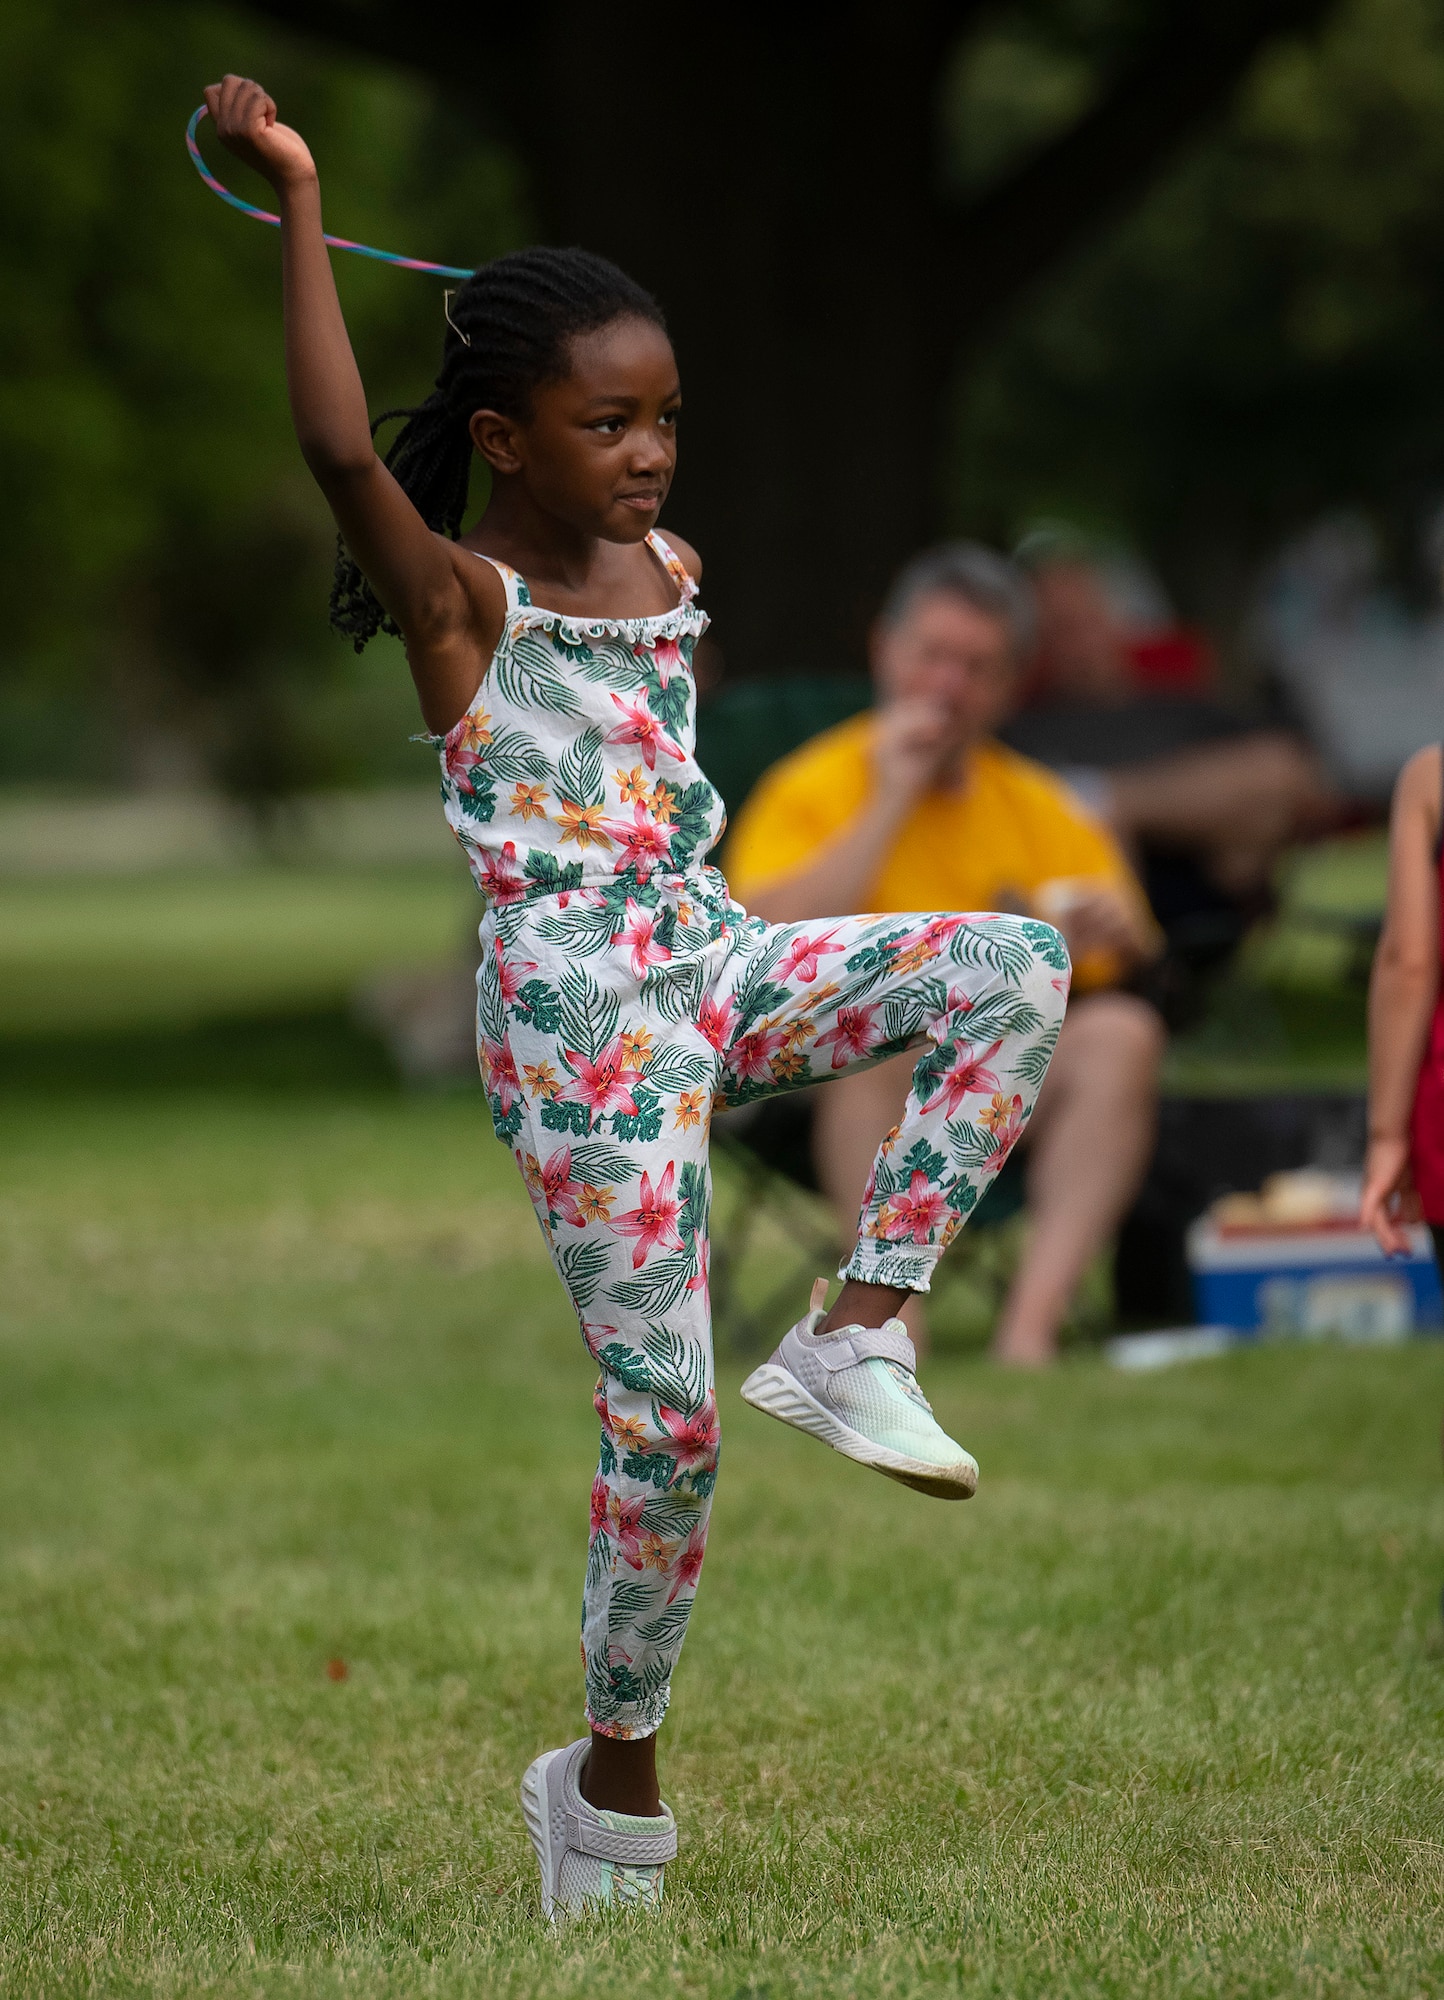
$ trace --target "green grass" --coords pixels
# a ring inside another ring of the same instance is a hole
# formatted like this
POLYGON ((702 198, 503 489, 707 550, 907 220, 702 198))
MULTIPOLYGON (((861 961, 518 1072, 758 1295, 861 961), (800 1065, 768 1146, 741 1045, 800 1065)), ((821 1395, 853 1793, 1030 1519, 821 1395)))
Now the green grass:
POLYGON ((745 1409, 724 1370, 725 1455, 709 1563, 664 1742, 664 1778, 684 1839, 659 1920, 547 1933, 513 1789, 528 1758, 578 1731, 577 1608, 593 1438, 589 1370, 517 1189, 476 1101, 313 1093, 246 1100, 178 1091, 149 1100, 13 1097, 0 1114, 0 1506, 0 1992, 10 1996, 761 1996, 1391 1996, 1412 2000, 1444 1985, 1444 1666, 1430 1649, 1444 1542, 1436 1437, 1444 1350, 1273 1349, 1138 1381, 1081 1360, 1040 1381, 943 1361, 929 1375, 942 1418, 976 1448, 984 1472, 977 1500, 949 1509, 872 1477, 745 1409))
POLYGON ((168 873, 123 877, 0 879, 0 1037, 88 1035, 190 1027, 215 1018, 291 1014, 343 1004, 357 983, 381 967, 456 958, 474 933, 481 905, 458 861, 458 865, 358 869, 274 866, 188 875, 168 873))

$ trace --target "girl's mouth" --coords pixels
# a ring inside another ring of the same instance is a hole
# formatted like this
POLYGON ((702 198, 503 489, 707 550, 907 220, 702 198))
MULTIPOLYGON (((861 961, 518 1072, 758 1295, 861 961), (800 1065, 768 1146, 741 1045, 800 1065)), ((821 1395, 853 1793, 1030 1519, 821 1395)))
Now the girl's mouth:
POLYGON ((623 494, 618 496, 619 503, 636 511, 651 511, 660 507, 662 495, 659 490, 642 493, 623 494))

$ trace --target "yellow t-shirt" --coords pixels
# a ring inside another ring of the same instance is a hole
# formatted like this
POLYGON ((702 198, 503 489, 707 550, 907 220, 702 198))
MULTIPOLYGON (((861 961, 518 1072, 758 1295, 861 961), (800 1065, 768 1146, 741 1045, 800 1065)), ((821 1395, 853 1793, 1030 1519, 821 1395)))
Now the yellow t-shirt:
MULTIPOLYGON (((971 751, 965 784, 955 790, 934 790, 918 801, 865 895, 866 908, 876 912, 1010 910, 1047 916, 1050 904, 1045 885, 1082 879, 1111 884, 1141 904, 1142 893, 1118 845, 1068 788, 1046 768, 991 740, 971 751)), ((743 905, 766 887, 806 869, 834 839, 842 835, 865 805, 875 783, 870 749, 874 718, 867 712, 819 735, 771 768, 748 797, 724 850, 723 867, 732 892, 743 905)), ((1091 953, 1075 965, 1075 987, 1108 984, 1120 970, 1110 953, 1091 953)))

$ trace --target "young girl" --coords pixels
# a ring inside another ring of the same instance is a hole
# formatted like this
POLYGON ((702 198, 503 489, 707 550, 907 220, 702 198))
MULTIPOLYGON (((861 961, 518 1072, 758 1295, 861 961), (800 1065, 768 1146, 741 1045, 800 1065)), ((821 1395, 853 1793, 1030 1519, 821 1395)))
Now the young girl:
POLYGON ((1444 796, 1444 751, 1437 744, 1419 751, 1406 764, 1396 784, 1392 806, 1387 913, 1371 979, 1369 1010, 1369 1134, 1361 1215, 1387 1253, 1402 1252, 1409 1245, 1404 1224, 1422 1217, 1431 1227, 1437 1254, 1444 1253, 1444 999, 1440 992, 1440 915, 1444 876, 1444 796))
POLYGON ((928 1276, 1028 1120, 1066 1004, 1068 956, 1050 926, 1009 917, 936 915, 773 926, 748 918, 704 859, 723 830, 723 804, 696 764, 692 649, 707 621, 695 602, 701 563, 685 542, 654 530, 673 475, 681 388, 658 305, 613 265, 579 250, 529 249, 481 268, 450 297, 441 374, 381 462, 333 285, 312 156, 258 84, 230 75, 205 94, 221 140, 275 188, 282 220, 286 357, 296 435, 342 531, 332 621, 360 646, 379 628, 399 631, 442 766, 445 810, 485 899, 478 1005, 479 1056, 496 1132, 515 1154, 600 1376, 595 1399, 602 1430, 584 1593, 583 1650, 590 1736, 537 1758, 521 1785, 548 1917, 614 1902, 656 1903, 677 1830, 657 1791, 654 1747, 702 1565, 718 1452, 707 1286, 709 1112, 923 1046, 903 1120, 880 1152, 837 1303, 825 1314, 819 1299, 742 1391, 757 1406, 921 1492, 963 1499, 976 1483, 976 1464, 933 1420, 897 1308, 928 1276), (460 534, 473 451, 489 467, 491 494, 480 522, 460 534))

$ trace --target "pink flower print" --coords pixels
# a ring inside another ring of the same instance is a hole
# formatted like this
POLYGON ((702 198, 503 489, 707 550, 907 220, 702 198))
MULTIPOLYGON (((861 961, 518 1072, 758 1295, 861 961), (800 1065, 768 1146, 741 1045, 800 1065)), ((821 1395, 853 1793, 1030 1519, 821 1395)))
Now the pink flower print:
POLYGON ((817 976, 819 959, 822 955, 839 952, 846 947, 832 941, 837 934, 834 930, 811 938, 804 934, 796 938, 777 968, 778 976, 783 979, 796 978, 803 983, 811 983, 817 976))
POLYGON ((613 692, 610 698, 624 719, 603 739, 608 743, 637 746, 649 771, 655 771, 658 750, 679 762, 685 762, 685 753, 671 738, 646 705, 645 696, 639 694, 633 702, 628 702, 613 692))
POLYGON ((481 886, 485 895, 499 907, 505 907, 522 899, 526 890, 526 878, 518 871, 515 843, 507 840, 499 856, 488 856, 481 877, 481 886))
POLYGON ((684 1248, 675 1226, 682 1205, 672 1195, 676 1164, 670 1161, 654 1189, 648 1172, 641 1174, 638 1207, 617 1217, 610 1225, 614 1233, 633 1238, 632 1264, 634 1270, 641 1268, 652 1249, 658 1245, 667 1250, 680 1251, 684 1248))
POLYGON ((595 1479, 591 1490, 589 1539, 594 1541, 599 1532, 606 1532, 610 1497, 609 1490, 599 1474, 595 1479))
POLYGON ((943 947, 967 922, 963 915, 952 914, 934 917, 919 929, 898 940, 896 949, 901 951, 915 947, 925 948, 929 958, 936 957, 943 947))
MULTIPOLYGON (((619 1339, 619 1329, 614 1326, 601 1326, 582 1321, 581 1328, 583 1339, 593 1358, 599 1358, 603 1348, 619 1339)), ((529 1156, 530 1165, 536 1167, 534 1156, 529 1156)), ((603 1383, 599 1380, 598 1393, 602 1393, 603 1383)), ((527 1184, 531 1185, 530 1175, 527 1184)))
POLYGON ((730 998, 717 1002, 709 996, 702 1000, 697 1023, 700 1034, 720 1053, 725 1050, 730 1036, 735 1004, 730 998))
POLYGON ((538 969, 536 962, 522 961, 509 965, 503 954, 500 939, 495 939, 493 943, 500 990, 503 1001, 510 1006, 519 1000, 522 978, 535 973, 538 969))
POLYGON ((783 1030, 768 1026, 765 1022, 740 1036, 727 1052, 728 1066, 739 1079, 749 1081, 770 1081, 772 1061, 782 1047, 785 1037, 783 1030))
POLYGON ((646 882, 656 866, 671 862, 671 826, 652 820, 645 805, 639 802, 633 807, 634 817, 632 823, 612 818, 603 823, 608 833, 621 844, 621 851, 614 866, 614 873, 619 873, 629 865, 634 866, 640 881, 646 882))
POLYGON ((656 1411, 657 1419, 667 1435, 652 1446, 653 1451, 664 1452, 672 1458, 678 1475, 698 1469, 708 1470, 716 1464, 720 1435, 714 1392, 709 1391, 704 1402, 690 1417, 658 1403, 656 1411))
POLYGON ((605 1048, 594 1062, 575 1050, 563 1050, 568 1066, 574 1071, 573 1080, 561 1091, 561 1098, 582 1102, 601 1117, 618 1110, 632 1117, 638 1113, 630 1086, 642 1080, 641 1073, 629 1065, 622 1044, 622 1038, 618 1036, 605 1048))
POLYGON ((499 1098, 503 1116, 509 1111, 521 1092, 521 1085, 512 1053, 508 1047, 483 1038, 479 1050, 484 1085, 489 1095, 499 1098))
POLYGON ((664 688, 669 685, 672 674, 685 670, 685 659, 678 641, 674 638, 657 638, 650 647, 639 643, 634 650, 637 657, 644 662, 649 651, 652 655, 659 681, 664 688))
POLYGON ((626 901, 623 927, 612 935, 612 944, 624 944, 630 949, 632 970, 635 976, 642 977, 649 966, 671 960, 671 951, 656 940, 655 934, 659 912, 642 908, 630 895, 626 901))
POLYGON ((471 793, 475 790, 470 779, 470 771, 481 761, 484 749, 492 740, 489 715, 479 706, 465 714, 447 735, 444 742, 444 760, 446 769, 462 792, 471 793))
POLYGON ((908 1192, 891 1196, 885 1203, 879 1217, 879 1234, 891 1241, 911 1240, 915 1245, 923 1246, 931 1243, 934 1230, 946 1220, 948 1209, 942 1193, 931 1186, 925 1173, 916 1169, 912 1174, 908 1192))
POLYGON ((572 1157, 570 1147, 561 1147, 554 1151, 540 1169, 540 1190, 550 1216, 578 1227, 584 1226, 585 1218, 579 1211, 575 1195, 576 1185, 571 1178, 572 1157))
POLYGON ((817 1037, 817 1050, 833 1043, 832 1069, 841 1070, 851 1060, 861 1060, 882 1039, 875 1024, 877 1005, 843 1006, 838 1009, 834 1027, 817 1037))
POLYGON ((637 1567, 641 1566, 634 1559, 642 1531, 641 1526, 642 1515, 646 1503, 643 1497, 627 1500, 614 1493, 609 1495, 607 1508, 606 1531, 617 1543, 623 1555, 637 1567))
POLYGON ((984 1164, 986 1171, 995 1172, 1001 1168, 1021 1134, 1023 1126, 1022 1099, 1016 1094, 1009 1098, 1000 1092, 995 1092, 989 1107, 981 1113, 980 1122, 994 1136, 995 1148, 984 1164))
POLYGON ((959 1050, 951 1067, 937 1082, 945 1104, 945 1115, 951 1118, 968 1095, 994 1093, 1000 1088, 998 1076, 986 1065, 995 1057, 1002 1045, 1000 1037, 978 1057, 965 1043, 959 1050))
POLYGON ((673 1582, 666 1601, 670 1604, 684 1587, 695 1590, 702 1570, 706 1543, 706 1530, 700 1523, 692 1532, 676 1559, 673 1569, 673 1582))

